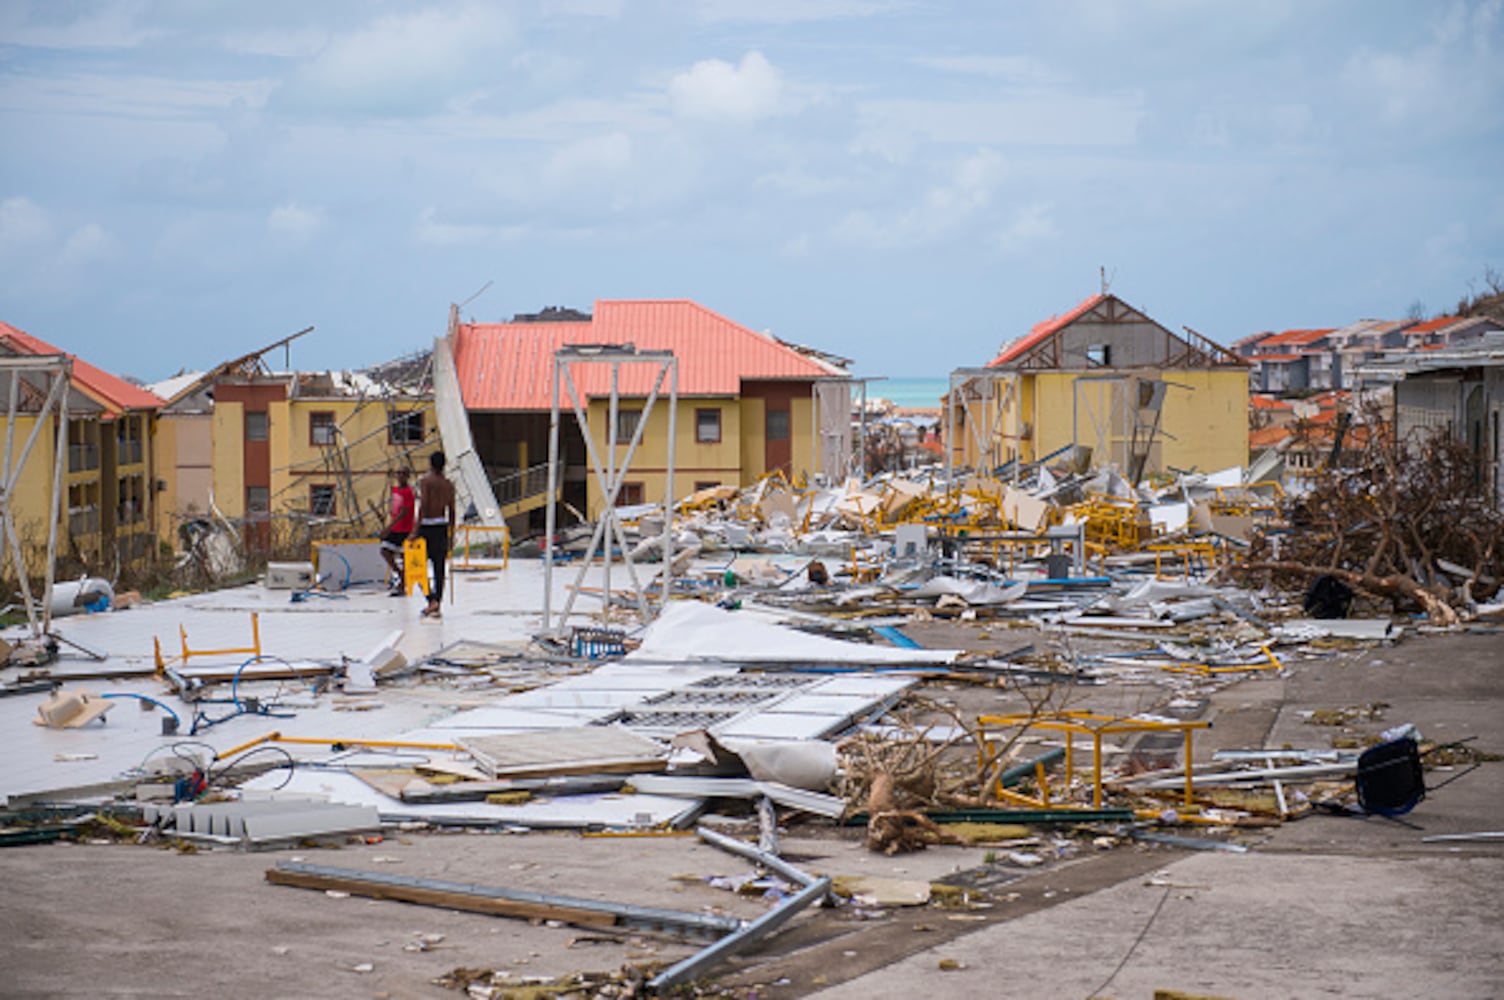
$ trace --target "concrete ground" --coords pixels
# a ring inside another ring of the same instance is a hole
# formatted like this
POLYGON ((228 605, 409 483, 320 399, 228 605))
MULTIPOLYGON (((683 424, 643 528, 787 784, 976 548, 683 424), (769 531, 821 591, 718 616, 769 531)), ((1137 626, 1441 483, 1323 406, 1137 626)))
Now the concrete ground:
MULTIPOLYGON (((1156 988, 1223 997, 1504 997, 1504 938, 1494 897, 1504 878, 1504 843, 1423 842, 1425 835, 1504 830, 1504 763, 1489 762, 1444 788, 1435 787, 1461 770, 1429 772, 1431 793, 1405 821, 1314 815, 1269 831, 1240 831, 1246 855, 1128 844, 1101 851, 1080 840, 1058 859, 1050 837, 1030 850, 1052 859, 1039 868, 1018 868, 980 848, 942 847, 891 859, 866 852, 852 830, 797 826, 782 842, 785 856, 810 872, 949 881, 981 887, 972 907, 810 911, 758 950, 719 967, 718 980, 729 989, 762 997, 910 997, 940 990, 957 997, 1150 997, 1156 988)), ((294 855, 319 863, 752 918, 770 904, 708 885, 706 876, 748 874, 746 863, 686 837, 591 838, 570 834, 416 834, 330 851, 181 854, 140 846, 51 845, 0 850, 0 996, 418 997, 452 995, 431 981, 457 967, 504 969, 512 981, 681 958, 696 947, 629 931, 604 933, 269 885, 264 869, 294 855)), ((1384 703, 1378 717, 1349 724, 1354 736, 1413 721, 1430 740, 1478 737, 1469 747, 1504 755, 1504 635, 1482 633, 1431 636, 1294 663, 1288 677, 1241 681, 1211 695, 1205 716, 1216 725, 1196 747, 1201 758, 1215 746, 1327 746, 1339 728, 1309 725, 1303 712, 1384 703)), ((1152 692, 1131 686, 1088 692, 1102 704, 1144 706, 1152 692)), ((940 684, 933 693, 972 706, 978 690, 940 684)))

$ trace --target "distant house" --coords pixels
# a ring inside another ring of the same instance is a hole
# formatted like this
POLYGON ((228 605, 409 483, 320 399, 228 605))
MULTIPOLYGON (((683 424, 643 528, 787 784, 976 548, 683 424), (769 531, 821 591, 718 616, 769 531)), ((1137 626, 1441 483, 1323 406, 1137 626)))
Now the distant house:
POLYGON ((1332 365, 1329 347, 1334 328, 1318 329, 1293 329, 1264 335, 1246 349, 1238 352, 1254 365, 1254 388, 1259 392, 1282 394, 1299 392, 1315 387, 1330 387, 1332 365))
POLYGON ((1504 501, 1504 332, 1489 332, 1454 347, 1445 347, 1369 361, 1360 373, 1370 383, 1388 382, 1393 384, 1393 425, 1401 441, 1428 430, 1442 429, 1466 445, 1474 456, 1479 483, 1487 483, 1496 504, 1504 501))
MULTIPOLYGON (((95 572, 114 572, 117 561, 127 564, 151 561, 157 552, 152 528, 156 491, 155 459, 152 446, 157 413, 164 401, 152 393, 73 356, 67 427, 67 453, 60 500, 61 555, 74 557, 95 572)), ((23 546, 34 550, 46 539, 53 482, 57 416, 52 416, 52 426, 39 434, 22 476, 12 493, 12 507, 23 546)), ((62 349, 0 321, 0 355, 42 358, 63 355, 62 349)), ((34 392, 20 392, 14 429, 17 454, 35 424, 38 400, 34 392)), ((0 425, 9 419, 0 413, 0 425)))
MULTIPOLYGON (((624 364, 619 368, 614 456, 610 451, 611 359, 630 357, 633 352, 671 352, 678 366, 674 491, 680 496, 716 485, 742 486, 776 470, 792 478, 845 475, 850 467, 850 378, 840 360, 761 334, 689 300, 602 300, 587 314, 553 309, 503 323, 455 323, 451 331, 452 351, 471 435, 504 516, 515 531, 537 529, 548 497, 546 471, 557 351, 572 350, 582 363, 572 366, 596 454, 622 463, 651 389, 648 364, 624 364), (600 363, 587 362, 594 351, 600 363)), ((617 498, 618 505, 664 502, 668 467, 668 388, 666 384, 648 419, 617 498)), ((605 498, 589 467, 585 439, 579 434, 566 387, 561 387, 560 448, 563 467, 562 498, 590 518, 599 513, 605 498)))
POLYGON ((1504 331, 1504 324, 1490 317, 1478 316, 1471 317, 1445 316, 1413 324, 1404 330, 1405 346, 1410 349, 1427 349, 1443 346, 1461 346, 1478 340, 1488 333, 1504 331))
POLYGON ((1216 343, 1192 331, 1176 334, 1116 296, 1098 293, 1066 313, 1035 325, 1029 334, 1007 345, 982 370, 968 369, 948 408, 952 460, 970 468, 996 468, 1014 460, 1033 463, 1071 445, 1092 449, 1095 465, 1114 465, 1132 477, 1178 469, 1207 471, 1244 464, 1247 458, 1249 365, 1216 343))

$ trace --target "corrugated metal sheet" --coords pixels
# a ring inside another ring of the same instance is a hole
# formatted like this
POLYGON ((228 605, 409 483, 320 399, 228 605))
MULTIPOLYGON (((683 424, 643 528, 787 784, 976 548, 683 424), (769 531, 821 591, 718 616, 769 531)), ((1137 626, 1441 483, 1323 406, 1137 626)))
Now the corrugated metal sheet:
MULTIPOLYGON (((161 398, 70 354, 73 361, 72 383, 115 415, 130 411, 161 408, 166 402, 161 398)), ((6 323, 0 321, 0 342, 7 343, 16 353, 34 355, 51 355, 66 354, 63 350, 6 323)))
MULTIPOLYGON (((640 350, 673 351, 678 361, 678 391, 681 396, 737 396, 743 379, 812 379, 840 373, 760 333, 756 333, 690 300, 614 300, 596 302, 591 322, 538 322, 460 325, 456 332, 455 359, 466 407, 473 410, 543 410, 550 409, 554 354, 562 345, 631 344, 640 350)), ((644 363, 622 367, 618 392, 625 396, 646 396, 651 389, 658 367, 644 363)), ((584 396, 602 396, 610 393, 609 371, 605 365, 574 366, 575 385, 584 396)))

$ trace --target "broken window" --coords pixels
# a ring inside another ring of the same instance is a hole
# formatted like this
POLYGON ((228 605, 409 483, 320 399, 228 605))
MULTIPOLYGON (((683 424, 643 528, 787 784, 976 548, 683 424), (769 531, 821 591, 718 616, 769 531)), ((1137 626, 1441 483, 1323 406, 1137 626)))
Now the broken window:
POLYGON ((626 443, 631 440, 637 429, 643 412, 639 409, 619 409, 617 414, 616 431, 616 439, 618 443, 626 443))
POLYGON ((395 414, 389 424, 389 443, 396 445, 414 445, 421 444, 425 438, 423 410, 395 414))
POLYGON ((138 523, 144 520, 145 502, 145 490, 144 477, 138 474, 117 478, 117 510, 116 515, 117 523, 121 525, 129 525, 138 523))
POLYGON ((1107 344, 1094 344, 1088 346, 1086 352, 1086 359, 1089 367, 1108 367, 1111 363, 1111 346, 1107 344))
POLYGON ((721 410, 717 408, 695 409, 696 423, 696 443, 719 443, 721 439, 721 410))
POLYGON ((335 486, 326 484, 315 484, 310 486, 310 513, 317 517, 333 517, 336 512, 336 505, 335 486))
POLYGON ((269 424, 267 411, 246 411, 245 416, 245 440, 253 442, 264 442, 268 440, 269 424))
POLYGON ((336 439, 336 430, 335 413, 326 411, 310 413, 310 432, 309 440, 311 445, 333 445, 336 439))

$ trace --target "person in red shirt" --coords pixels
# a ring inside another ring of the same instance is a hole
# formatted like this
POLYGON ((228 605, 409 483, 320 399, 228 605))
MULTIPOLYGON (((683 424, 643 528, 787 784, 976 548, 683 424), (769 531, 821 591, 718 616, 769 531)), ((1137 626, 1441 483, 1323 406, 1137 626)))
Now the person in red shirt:
POLYGON ((400 596, 404 593, 402 560, 403 544, 414 528, 416 502, 414 490, 409 484, 410 471, 405 467, 396 469, 396 484, 391 491, 391 521, 381 539, 380 551, 389 568, 391 592, 394 596, 400 596))

